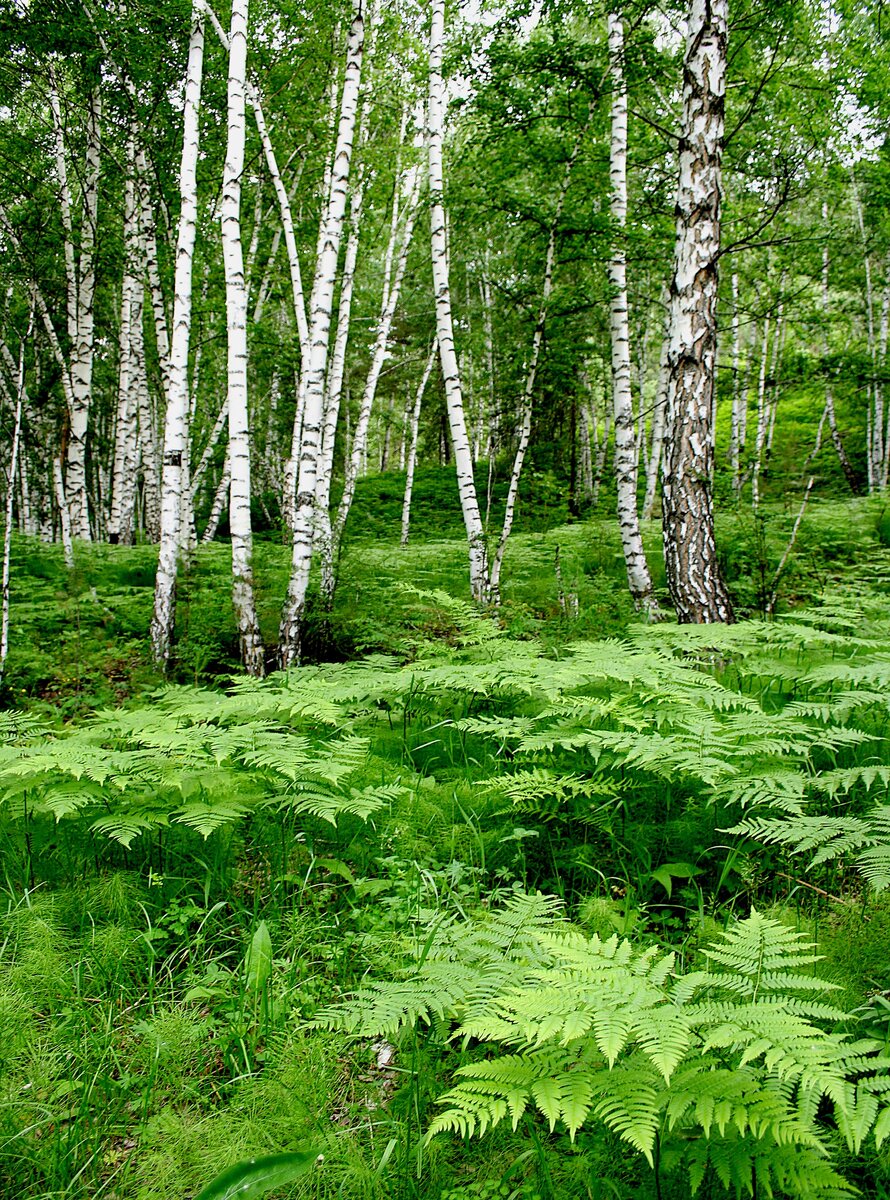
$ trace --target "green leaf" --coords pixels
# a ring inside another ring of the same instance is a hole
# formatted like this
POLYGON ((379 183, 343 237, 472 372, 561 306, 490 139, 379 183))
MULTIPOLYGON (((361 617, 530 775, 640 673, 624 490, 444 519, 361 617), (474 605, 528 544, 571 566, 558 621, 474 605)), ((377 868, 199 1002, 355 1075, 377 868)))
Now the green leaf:
POLYGON ((273 1190, 287 1186, 309 1171, 320 1156, 317 1150, 313 1149, 308 1151, 280 1154, 247 1161, 236 1165, 221 1174, 198 1195, 194 1200, 242 1200, 255 1200, 273 1190))
POLYGON ((268 927, 265 921, 261 921, 253 936, 245 958, 245 984, 248 990, 258 992, 264 987, 270 975, 272 966, 272 943, 268 927))
POLYGON ((669 899, 672 894, 673 879, 689 879, 701 873, 701 869, 695 867, 687 863, 666 863, 651 873, 651 878, 663 886, 669 899))

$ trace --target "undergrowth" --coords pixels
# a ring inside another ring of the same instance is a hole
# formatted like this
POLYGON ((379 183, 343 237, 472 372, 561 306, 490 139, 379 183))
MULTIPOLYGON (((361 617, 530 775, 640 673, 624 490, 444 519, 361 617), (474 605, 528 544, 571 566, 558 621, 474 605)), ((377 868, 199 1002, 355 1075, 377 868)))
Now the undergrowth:
MULTIPOLYGON (((454 597, 465 550, 456 541, 398 549, 376 543, 345 559, 335 631, 344 661, 306 666, 259 682, 229 677, 223 547, 198 556, 183 599, 179 685, 161 687, 142 659, 151 551, 97 548, 67 577, 50 552, 19 542, 15 570, 34 567, 33 612, 14 595, 12 692, 27 702, 0 714, 0 841, 4 886, 0 939, 0 1195, 170 1200, 193 1196, 224 1167, 250 1157, 319 1146, 326 1156, 288 1196, 551 1200, 609 1196, 675 1200, 689 1196, 886 1196, 890 1026, 890 867, 887 574, 878 550, 858 569, 851 542, 871 529, 871 509, 818 511, 778 619, 696 629, 638 624, 624 603, 611 540, 577 524, 516 539, 504 612, 495 620, 454 597), (56 644, 26 672, 27 629, 47 596, 56 644), (132 629, 133 657, 116 682, 106 655, 132 629)), ((775 512, 754 536, 767 573, 780 555, 788 521, 775 512)), ((284 570, 281 548, 266 542, 257 555, 261 586, 284 570)), ((756 607, 754 578, 743 540, 732 544, 756 607)))

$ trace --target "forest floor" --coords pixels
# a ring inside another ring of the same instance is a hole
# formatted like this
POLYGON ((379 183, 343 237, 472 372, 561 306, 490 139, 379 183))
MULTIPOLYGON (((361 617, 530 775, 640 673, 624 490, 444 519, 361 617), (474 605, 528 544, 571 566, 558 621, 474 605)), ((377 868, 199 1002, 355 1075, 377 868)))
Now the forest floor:
MULTIPOLYGON (((807 1135, 769 1136, 726 1095, 738 1137, 699 1114, 672 1124, 670 1082, 659 1095, 657 1153, 647 1162, 640 1130, 589 1102, 573 1138, 568 1104, 552 1113, 537 1083, 516 1115, 479 1138, 427 1132, 458 1069, 497 1055, 497 1021, 480 1008, 478 1035, 452 1040, 471 996, 447 963, 476 964, 472 996, 493 973, 524 996, 528 963, 496 938, 500 913, 523 912, 523 955, 534 958, 572 923, 588 947, 626 938, 628 956, 655 946, 673 949, 678 978, 707 964, 706 947, 759 912, 779 956, 785 929, 804 933, 823 957, 808 984, 824 1007, 811 1020, 828 1047, 841 1029, 890 1045, 890 837, 887 833, 890 522, 873 503, 811 504, 779 591, 778 618, 762 619, 795 512, 726 516, 719 531, 727 575, 743 619, 736 628, 643 627, 629 608, 614 522, 590 520, 515 534, 505 566, 505 605, 496 622, 464 603, 465 550, 459 536, 398 548, 396 524, 346 548, 336 609, 311 642, 330 659, 260 683, 236 676, 225 545, 200 549, 180 592, 177 683, 162 686, 146 660, 154 550, 92 546, 67 573, 56 548, 15 541, 10 654, 0 726, 0 840, 5 888, 0 946, 0 1194, 35 1199, 188 1200, 231 1163, 281 1151, 323 1152, 324 1162, 279 1196, 456 1200, 493 1196, 548 1200, 614 1196, 657 1200, 734 1195, 737 1186, 779 1196, 890 1196, 887 1152, 865 1136, 878 1111, 857 1110, 864 1137, 851 1151, 837 1100, 806 1109, 807 1135), (347 996, 378 980, 351 1008, 347 996)), ((288 562, 281 544, 258 541, 256 571, 265 634, 273 640, 288 562)), ((705 1043, 683 1062, 721 1073, 705 1043)), ((775 1003, 801 983, 779 972, 775 1003)), ((645 530, 656 561, 658 529, 645 530)))

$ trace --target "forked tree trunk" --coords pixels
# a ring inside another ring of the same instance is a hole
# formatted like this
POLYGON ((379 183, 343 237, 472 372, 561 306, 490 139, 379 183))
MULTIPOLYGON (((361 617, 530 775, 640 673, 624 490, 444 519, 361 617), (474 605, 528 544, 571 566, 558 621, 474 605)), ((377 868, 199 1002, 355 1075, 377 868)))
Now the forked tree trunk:
MULTIPOLYGON (((658 616, 658 608, 642 541, 637 504, 637 448, 635 444, 632 402, 625 239, 627 219, 628 96, 624 73, 624 38, 622 17, 615 12, 608 15, 608 35, 611 83, 610 206, 613 225, 613 243, 608 271, 611 290, 610 309, 611 354, 615 424, 614 464, 617 488, 617 512, 629 589, 636 608, 652 620, 658 616)), ((644 425, 642 390, 640 400, 640 428, 644 425)))
POLYGON ((445 87, 442 71, 444 40, 445 0, 432 0, 429 65, 430 79, 428 118, 428 150, 432 265, 435 299, 437 334, 460 502, 468 541, 470 585, 473 598, 477 603, 486 603, 489 598, 490 584, 487 546, 474 480, 472 456, 468 438, 458 364, 454 341, 444 200, 443 154, 445 87))
POLYGON ((228 132, 221 201, 221 225, 226 294, 227 334, 227 385, 230 470, 229 519, 232 551, 233 603, 239 636, 241 660, 248 674, 260 676, 264 673, 264 652, 256 610, 252 569, 251 485, 247 365, 247 303, 241 234, 241 180, 244 167, 248 0, 233 0, 229 39, 228 110, 228 132))
POLYGON ((691 0, 684 65, 682 135, 680 140, 674 272, 671 287, 670 345, 668 355, 667 440, 662 493, 665 562, 669 589, 680 623, 731 622, 734 618, 731 602, 720 573, 716 550, 711 486, 713 454, 712 401, 716 370, 717 333, 716 312, 720 239, 720 192, 726 70, 727 0, 691 0))
POLYGON ((186 78, 179 188, 181 204, 176 249, 173 314, 162 472, 159 552, 151 630, 152 651, 156 664, 166 669, 169 661, 175 616, 175 587, 181 539, 182 462, 187 449, 186 431, 189 405, 188 368, 192 310, 192 275, 197 222, 197 168, 199 148, 199 121, 204 49, 204 21, 199 0, 194 1, 186 78))
POLYGON ((346 206, 364 47, 364 25, 363 0, 355 0, 352 21, 347 41, 347 53, 339 124, 324 223, 310 304, 309 323, 310 340, 308 361, 303 368, 302 389, 304 395, 293 527, 291 574, 281 622, 279 648, 281 665, 285 668, 299 662, 315 525, 317 483, 324 417, 325 388, 334 288, 346 206))

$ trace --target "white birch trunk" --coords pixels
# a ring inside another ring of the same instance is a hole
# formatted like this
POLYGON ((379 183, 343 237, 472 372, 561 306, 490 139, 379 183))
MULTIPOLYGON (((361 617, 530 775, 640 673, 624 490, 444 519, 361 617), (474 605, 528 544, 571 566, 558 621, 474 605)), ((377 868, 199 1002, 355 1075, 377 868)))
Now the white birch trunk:
POLYGON ((197 222, 197 168, 199 149, 199 123, 204 44, 204 21, 199 0, 195 0, 193 6, 183 114, 183 140, 179 184, 181 206, 177 239, 172 330, 161 486, 160 543, 151 632, 154 662, 165 669, 168 665, 175 618, 175 586, 181 539, 181 510, 182 464, 187 448, 186 430, 189 404, 188 368, 192 307, 192 275, 197 222))
MULTIPOLYGON (((614 464, 617 488, 617 511, 629 589, 635 605, 650 620, 658 617, 658 608, 642 541, 637 503, 636 449, 633 422, 625 240, 627 220, 627 176, 628 98, 624 70, 624 35, 622 17, 614 12, 608 15, 608 34, 611 83, 610 208, 614 231, 608 272, 611 291, 610 324, 615 439, 614 464)), ((643 421, 643 399, 640 395, 640 425, 643 421)))
POLYGON ((215 493, 208 518, 208 522, 201 539, 201 544, 208 544, 214 540, 222 514, 226 506, 228 499, 231 475, 230 461, 227 449, 220 480, 215 493))
POLYGON ((408 446, 406 466, 406 477, 402 513, 400 545, 404 548, 408 544, 410 529, 410 514, 417 454, 419 423, 423 397, 434 365, 437 347, 435 338, 429 352, 410 416, 408 436, 408 446))
POLYGON ((101 101, 97 85, 90 93, 88 112, 77 300, 77 336, 72 351, 71 375, 72 401, 67 458, 67 482, 66 487, 74 537, 87 541, 91 540, 86 473, 86 446, 92 395, 92 378, 94 347, 95 252, 96 246, 100 170, 100 135, 101 101))
POLYGON ((472 457, 468 439, 459 371, 454 343, 444 202, 443 152, 445 87, 442 71, 444 40, 445 0, 432 0, 429 64, 430 78, 428 117, 428 145, 431 247, 437 334, 460 501, 468 542, 470 586, 473 599, 479 604, 489 600, 489 574, 487 546, 475 486, 472 457))
POLYGON ((129 540, 135 497, 135 476, 137 452, 137 415, 135 403, 135 375, 133 357, 133 324, 136 319, 141 319, 141 312, 136 312, 135 250, 138 240, 135 187, 132 171, 135 166, 132 144, 128 154, 130 170, 125 187, 124 220, 124 271, 122 280, 119 331, 119 359, 117 412, 111 485, 111 504, 108 522, 108 539, 113 544, 129 540))
POLYGON ((59 514, 60 530, 60 537, 62 542, 65 565, 71 570, 74 566, 74 560, 73 543, 69 510, 65 491, 61 457, 56 455, 53 459, 53 482, 55 499, 59 514))
POLYGON ((148 180, 148 165, 144 150, 140 148, 136 156, 137 175, 136 180, 139 205, 138 213, 149 293, 154 324, 157 350, 164 402, 168 400, 170 389, 170 356, 169 329, 158 261, 156 225, 148 180))
POLYGON ((308 360, 302 372, 302 390, 305 396, 300 443, 293 530, 291 575, 280 628, 280 657, 282 667, 288 667, 299 661, 315 524, 317 483, 324 416, 325 386, 334 288, 345 213, 360 85, 364 40, 363 0, 355 0, 352 21, 347 41, 347 57, 340 111, 340 117, 321 250, 318 258, 310 306, 310 340, 308 360))
POLYGON ((264 653, 255 604, 252 568, 251 484, 247 365, 247 303, 241 235, 241 180, 244 169, 248 0, 233 0, 231 16, 227 106, 228 131, 221 200, 221 226, 226 295, 227 333, 227 380, 230 480, 229 517, 232 553, 233 599, 242 662, 249 675, 261 676, 264 672, 264 653))

